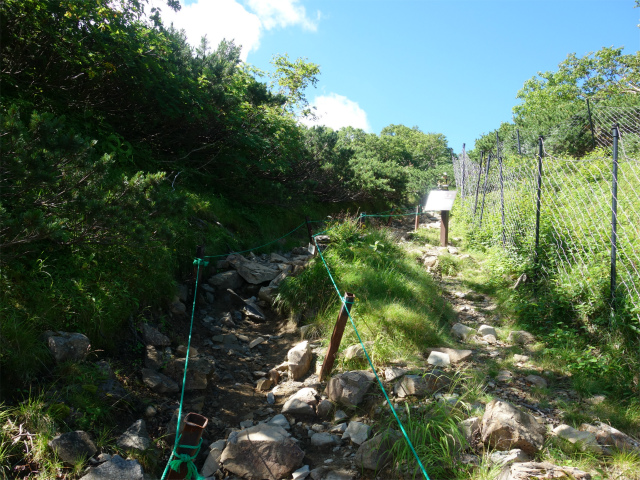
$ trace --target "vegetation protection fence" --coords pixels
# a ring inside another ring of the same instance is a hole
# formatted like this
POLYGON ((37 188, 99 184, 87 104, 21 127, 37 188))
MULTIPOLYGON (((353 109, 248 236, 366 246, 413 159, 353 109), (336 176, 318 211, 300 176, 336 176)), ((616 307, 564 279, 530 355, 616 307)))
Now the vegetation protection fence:
POLYGON ((496 138, 497 147, 491 152, 482 152, 479 159, 473 160, 464 152, 454 160, 454 170, 459 191, 455 213, 467 223, 471 242, 489 247, 499 247, 515 260, 532 266, 536 274, 564 296, 591 327, 600 322, 629 328, 640 333, 640 166, 638 147, 640 140, 640 108, 603 108, 590 110, 582 120, 574 118, 567 128, 559 127, 546 138, 540 137, 535 150, 529 146, 524 152, 520 142, 496 138), (566 128, 588 132, 595 148, 580 158, 554 154, 553 146, 560 132, 566 132, 566 128))

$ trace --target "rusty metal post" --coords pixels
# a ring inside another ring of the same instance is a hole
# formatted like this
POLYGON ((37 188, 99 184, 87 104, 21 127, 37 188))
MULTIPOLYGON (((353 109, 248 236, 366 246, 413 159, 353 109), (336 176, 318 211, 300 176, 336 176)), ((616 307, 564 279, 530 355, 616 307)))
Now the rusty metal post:
MULTIPOLYGON (((179 444, 181 446, 176 449, 176 453, 181 454, 187 454, 190 456, 194 456, 199 448, 200 440, 208 422, 208 418, 196 413, 190 413, 186 415, 180 435, 179 444)), ((178 472, 169 468, 168 480, 180 480, 185 479, 188 472, 187 464, 182 463, 178 472)))
POLYGON ((449 219, 449 211, 443 210, 441 212, 440 241, 440 245, 444 247, 448 246, 448 241, 449 219))
POLYGON ((415 222, 414 231, 418 231, 419 225, 419 218, 420 212, 419 214, 420 209, 420 205, 417 205, 416 210, 415 218, 415 222))
POLYGON ((351 307, 354 303, 355 295, 346 291, 343 304, 337 319, 326 355, 319 374, 319 378, 322 379, 331 372, 335 360, 335 356, 339 348, 351 307))
POLYGON ((312 244, 313 244, 313 234, 309 216, 305 216, 305 220, 308 232, 309 239, 309 243, 312 244))
MULTIPOLYGON (((195 300, 196 306, 201 302, 200 293, 200 289, 199 286, 196 292, 196 285, 200 286, 199 285, 202 274, 202 268, 199 268, 197 264, 194 267, 193 279, 193 284, 195 300)), ((204 259, 205 247, 204 245, 198 245, 196 252, 196 257, 202 260, 204 259)))
POLYGON ((392 207, 390 214, 390 215, 387 222, 387 226, 389 226, 391 225, 392 217, 394 213, 395 209, 395 207, 392 207))

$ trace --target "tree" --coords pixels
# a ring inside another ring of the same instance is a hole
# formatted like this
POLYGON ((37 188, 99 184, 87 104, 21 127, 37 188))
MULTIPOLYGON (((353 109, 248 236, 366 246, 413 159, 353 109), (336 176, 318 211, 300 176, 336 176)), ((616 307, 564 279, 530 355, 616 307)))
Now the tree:
POLYGON ((320 72, 320 68, 317 64, 307 61, 307 59, 299 58, 294 61, 290 61, 288 54, 274 56, 271 62, 275 69, 271 76, 276 92, 282 95, 286 98, 283 109, 298 117, 313 117, 313 115, 305 95, 305 91, 308 86, 316 86, 320 72))

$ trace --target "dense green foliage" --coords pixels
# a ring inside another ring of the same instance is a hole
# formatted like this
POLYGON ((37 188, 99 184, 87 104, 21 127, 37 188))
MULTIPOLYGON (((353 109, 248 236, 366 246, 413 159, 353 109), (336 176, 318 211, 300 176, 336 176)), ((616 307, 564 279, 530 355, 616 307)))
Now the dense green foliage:
MULTIPOLYGON (((303 215, 340 210, 346 202, 390 204, 421 195, 443 169, 452 170, 445 136, 391 125, 380 136, 353 129, 308 128, 298 123, 301 116, 312 115, 304 90, 317 84, 320 66, 308 61, 275 54, 272 73, 262 72, 240 61, 240 48, 228 40, 213 49, 204 38, 198 48, 189 47, 184 33, 162 25, 161 12, 142 1, 8 0, 0 4, 1 85, 0 138, 3 161, 0 165, 0 316, 0 361, 5 378, 29 379, 48 358, 37 337, 45 329, 79 330, 90 335, 95 348, 109 347, 118 328, 141 309, 171 301, 177 278, 187 273, 196 244, 206 243, 208 253, 222 253, 277 237, 299 223, 303 215)), ((180 8, 176 1, 167 2, 173 8, 180 8)))

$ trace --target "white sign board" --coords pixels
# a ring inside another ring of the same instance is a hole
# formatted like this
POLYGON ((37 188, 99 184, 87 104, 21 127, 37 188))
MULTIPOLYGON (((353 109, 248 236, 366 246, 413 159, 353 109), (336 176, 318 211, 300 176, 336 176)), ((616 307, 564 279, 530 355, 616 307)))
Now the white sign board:
POLYGON ((429 194, 424 210, 425 211, 450 211, 452 208, 454 200, 456 196, 457 191, 455 190, 450 191, 440 190, 432 190, 429 194))

